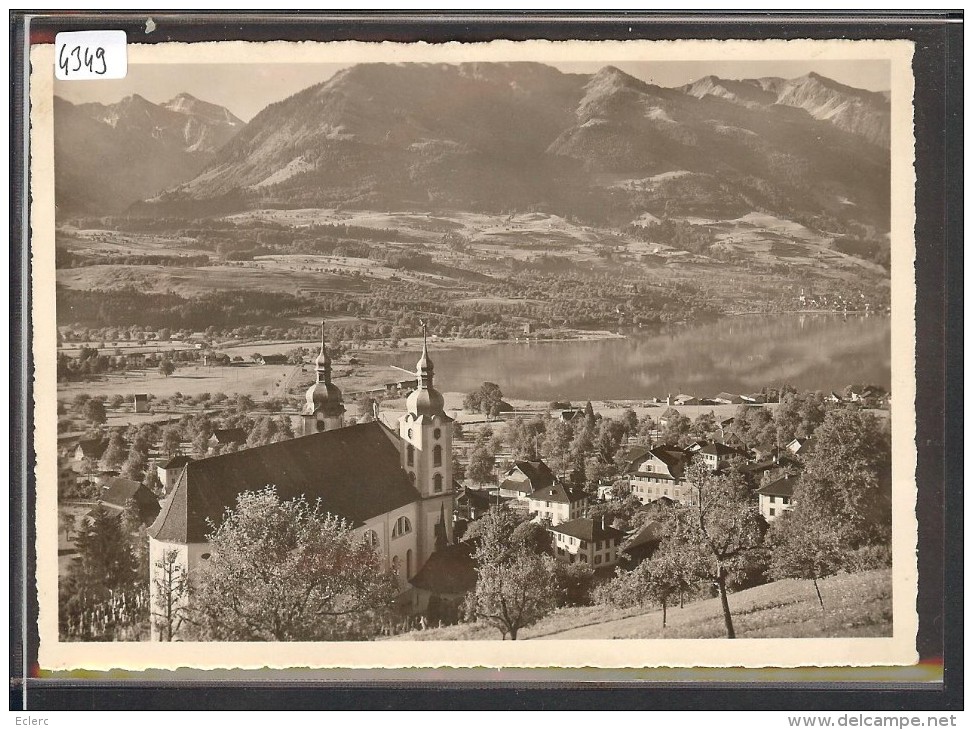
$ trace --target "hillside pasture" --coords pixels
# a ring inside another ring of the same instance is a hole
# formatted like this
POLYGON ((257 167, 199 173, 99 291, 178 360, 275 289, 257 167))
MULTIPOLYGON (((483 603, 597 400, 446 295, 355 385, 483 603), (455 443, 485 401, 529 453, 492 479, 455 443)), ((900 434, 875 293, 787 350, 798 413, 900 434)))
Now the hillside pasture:
MULTIPOLYGON (((785 580, 730 594, 729 601, 737 637, 743 639, 771 638, 884 637, 892 635, 892 588, 891 571, 886 569, 837 576, 819 582, 825 608, 821 610, 811 581, 785 580)), ((593 640, 617 639, 717 639, 725 637, 722 610, 718 597, 668 608, 667 629, 662 629, 661 610, 654 606, 619 609, 603 606, 571 607, 559 609, 532 626, 521 630, 517 639, 593 640)), ((478 622, 404 634, 391 639, 403 641, 472 640, 499 640, 501 634, 493 627, 478 622)))

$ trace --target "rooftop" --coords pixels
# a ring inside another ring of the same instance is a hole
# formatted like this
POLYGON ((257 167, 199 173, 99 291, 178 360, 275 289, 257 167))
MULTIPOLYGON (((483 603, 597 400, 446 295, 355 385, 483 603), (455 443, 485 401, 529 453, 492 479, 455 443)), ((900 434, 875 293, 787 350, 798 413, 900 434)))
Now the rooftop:
POLYGON ((557 532, 590 542, 608 539, 621 540, 625 535, 622 531, 603 524, 601 519, 596 520, 591 518, 578 518, 578 519, 566 521, 548 529, 553 532, 557 532))
POLYGON ((787 475, 771 482, 757 490, 757 494, 768 496, 777 496, 792 497, 800 478, 798 475, 787 475))
POLYGON ((427 590, 435 594, 457 595, 467 593, 475 587, 477 578, 475 562, 473 558, 474 544, 466 542, 462 542, 434 551, 420 570, 409 582, 416 588, 427 590))
POLYGON ((282 501, 304 496, 310 501, 320 500, 322 509, 358 525, 368 519, 417 501, 420 497, 400 465, 400 453, 393 434, 381 422, 373 421, 190 462, 184 470, 149 531, 157 540, 179 542, 205 542, 213 526, 221 523, 226 509, 234 507, 238 494, 274 486, 282 501))

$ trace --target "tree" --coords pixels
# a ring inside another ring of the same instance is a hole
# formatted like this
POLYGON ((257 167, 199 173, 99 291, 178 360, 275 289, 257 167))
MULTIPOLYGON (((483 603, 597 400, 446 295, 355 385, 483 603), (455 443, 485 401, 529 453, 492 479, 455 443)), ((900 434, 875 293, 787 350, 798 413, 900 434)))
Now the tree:
POLYGON ((234 508, 227 511, 222 524, 207 537, 213 555, 202 567, 193 598, 194 618, 201 639, 220 640, 317 641, 373 637, 377 624, 397 593, 395 577, 383 570, 379 554, 342 519, 323 512, 319 504, 309 504, 303 497, 281 502, 274 488, 240 494, 234 508))
POLYGON ((475 483, 483 484, 492 481, 496 462, 494 450, 492 444, 488 441, 481 442, 478 440, 470 454, 469 462, 465 471, 466 477, 475 483))
POLYGON ((121 469, 121 476, 132 480, 141 482, 148 467, 148 459, 145 451, 137 448, 133 445, 132 449, 129 452, 128 456, 121 469))
POLYGON ((596 418, 591 401, 587 401, 584 408, 584 419, 586 428, 590 430, 595 428, 596 422, 596 418))
POLYGON ((828 525, 835 531, 846 549, 854 550, 867 545, 887 545, 891 539, 891 438, 886 424, 867 412, 834 409, 829 411, 822 424, 815 432, 816 446, 807 459, 806 466, 795 493, 795 502, 809 524, 828 525))
POLYGON ((697 460, 686 469, 686 482, 691 485, 695 498, 690 506, 674 512, 669 527, 669 539, 676 541, 685 555, 698 555, 700 572, 711 579, 719 594, 728 638, 735 638, 727 594, 727 580, 733 572, 742 569, 746 553, 760 547, 766 526, 745 483, 734 475, 712 472, 697 460))
POLYGON ((119 468, 125 459, 126 451, 126 447, 124 439, 120 431, 114 430, 110 434, 108 445, 102 457, 102 461, 106 468, 111 469, 115 469, 119 468))
POLYGON ((505 431, 505 440, 510 447, 515 459, 535 461, 540 459, 540 444, 546 429, 545 419, 537 418, 526 420, 520 417, 510 419, 505 431))
POLYGON ((85 419, 94 425, 100 425, 106 423, 107 416, 104 402, 97 398, 93 398, 86 401, 83 407, 82 413, 85 419))
POLYGON ((777 442, 784 446, 796 437, 810 437, 823 422, 828 409, 828 405, 822 393, 786 393, 774 411, 774 420, 777 431, 777 442))
POLYGON ((665 425, 662 427, 660 437, 662 443, 674 445, 686 445, 690 440, 689 436, 692 422, 689 418, 673 408, 667 408, 660 418, 660 421, 665 421, 665 425))
POLYGON ((180 561, 178 550, 166 550, 160 559, 155 562, 154 599, 150 614, 153 626, 157 631, 160 640, 172 642, 189 616, 188 598, 189 594, 189 583, 187 571, 180 561))
POLYGON ((174 373, 176 367, 172 360, 168 358, 164 358, 159 364, 159 373, 166 377, 168 377, 174 373))
POLYGON ((538 555, 522 544, 515 543, 511 540, 517 522, 505 507, 493 507, 480 521, 482 525, 474 558, 477 564, 477 581, 474 590, 467 596, 466 607, 468 615, 484 621, 498 629, 504 640, 508 635, 515 641, 520 630, 536 622, 555 607, 557 596, 556 561, 549 555, 538 555))
POLYGON ((469 393, 464 397, 463 406, 466 411, 483 413, 490 418, 495 418, 499 415, 502 404, 503 393, 497 384, 485 381, 478 389, 469 393))
POLYGON ((167 457, 171 458, 179 453, 183 436, 182 430, 177 425, 170 425, 164 429, 162 437, 162 444, 163 450, 167 457))
POLYGON ((812 580, 821 609, 825 610, 818 581, 837 573, 842 568, 844 555, 838 534, 826 524, 808 524, 805 514, 788 511, 774 521, 768 537, 772 550, 770 573, 774 579, 793 578, 812 580))
POLYGON ((62 629, 85 637, 111 635, 119 623, 125 623, 129 615, 118 610, 128 603, 124 596, 137 588, 137 568, 129 540, 122 527, 122 514, 112 514, 100 504, 82 521, 75 538, 76 558, 70 565, 67 575, 61 586, 59 606, 62 629))

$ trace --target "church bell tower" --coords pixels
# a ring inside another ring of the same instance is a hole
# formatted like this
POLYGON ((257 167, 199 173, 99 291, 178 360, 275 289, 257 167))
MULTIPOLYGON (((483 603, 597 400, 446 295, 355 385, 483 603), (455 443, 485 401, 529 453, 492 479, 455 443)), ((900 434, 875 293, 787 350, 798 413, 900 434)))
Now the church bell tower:
POLYGON ((417 549, 419 558, 418 565, 422 566, 437 546, 452 543, 454 500, 452 465, 452 419, 445 414, 443 396, 433 385, 433 363, 428 354, 426 339, 426 327, 423 322, 423 341, 422 352, 417 364, 417 387, 406 399, 407 412, 399 420, 399 433, 402 443, 402 465, 420 495, 417 549))
POLYGON ((302 415, 303 423, 303 435, 305 435, 342 428, 344 424, 343 418, 345 410, 340 389, 331 382, 331 360, 328 354, 325 339, 325 321, 321 322, 321 350, 315 361, 316 381, 307 391, 305 404, 302 415))

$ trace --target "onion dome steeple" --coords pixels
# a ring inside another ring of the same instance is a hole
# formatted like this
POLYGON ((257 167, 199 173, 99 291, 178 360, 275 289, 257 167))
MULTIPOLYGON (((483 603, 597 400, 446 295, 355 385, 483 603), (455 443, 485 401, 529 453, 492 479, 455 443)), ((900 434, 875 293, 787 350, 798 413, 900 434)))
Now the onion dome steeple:
POLYGON ((320 352, 315 361, 315 367, 317 376, 316 381, 307 391, 306 396, 305 415, 321 415, 327 418, 340 418, 345 411, 342 400, 342 394, 340 389, 331 382, 331 360, 327 351, 325 331, 325 322, 322 320, 321 347, 320 352))
POLYGON ((421 416, 444 416, 444 399, 441 393, 433 387, 434 365, 428 354, 426 335, 426 324, 422 321, 423 337, 422 352, 416 366, 416 372, 418 384, 417 389, 410 394, 407 400, 407 408, 409 413, 416 417, 421 416))

